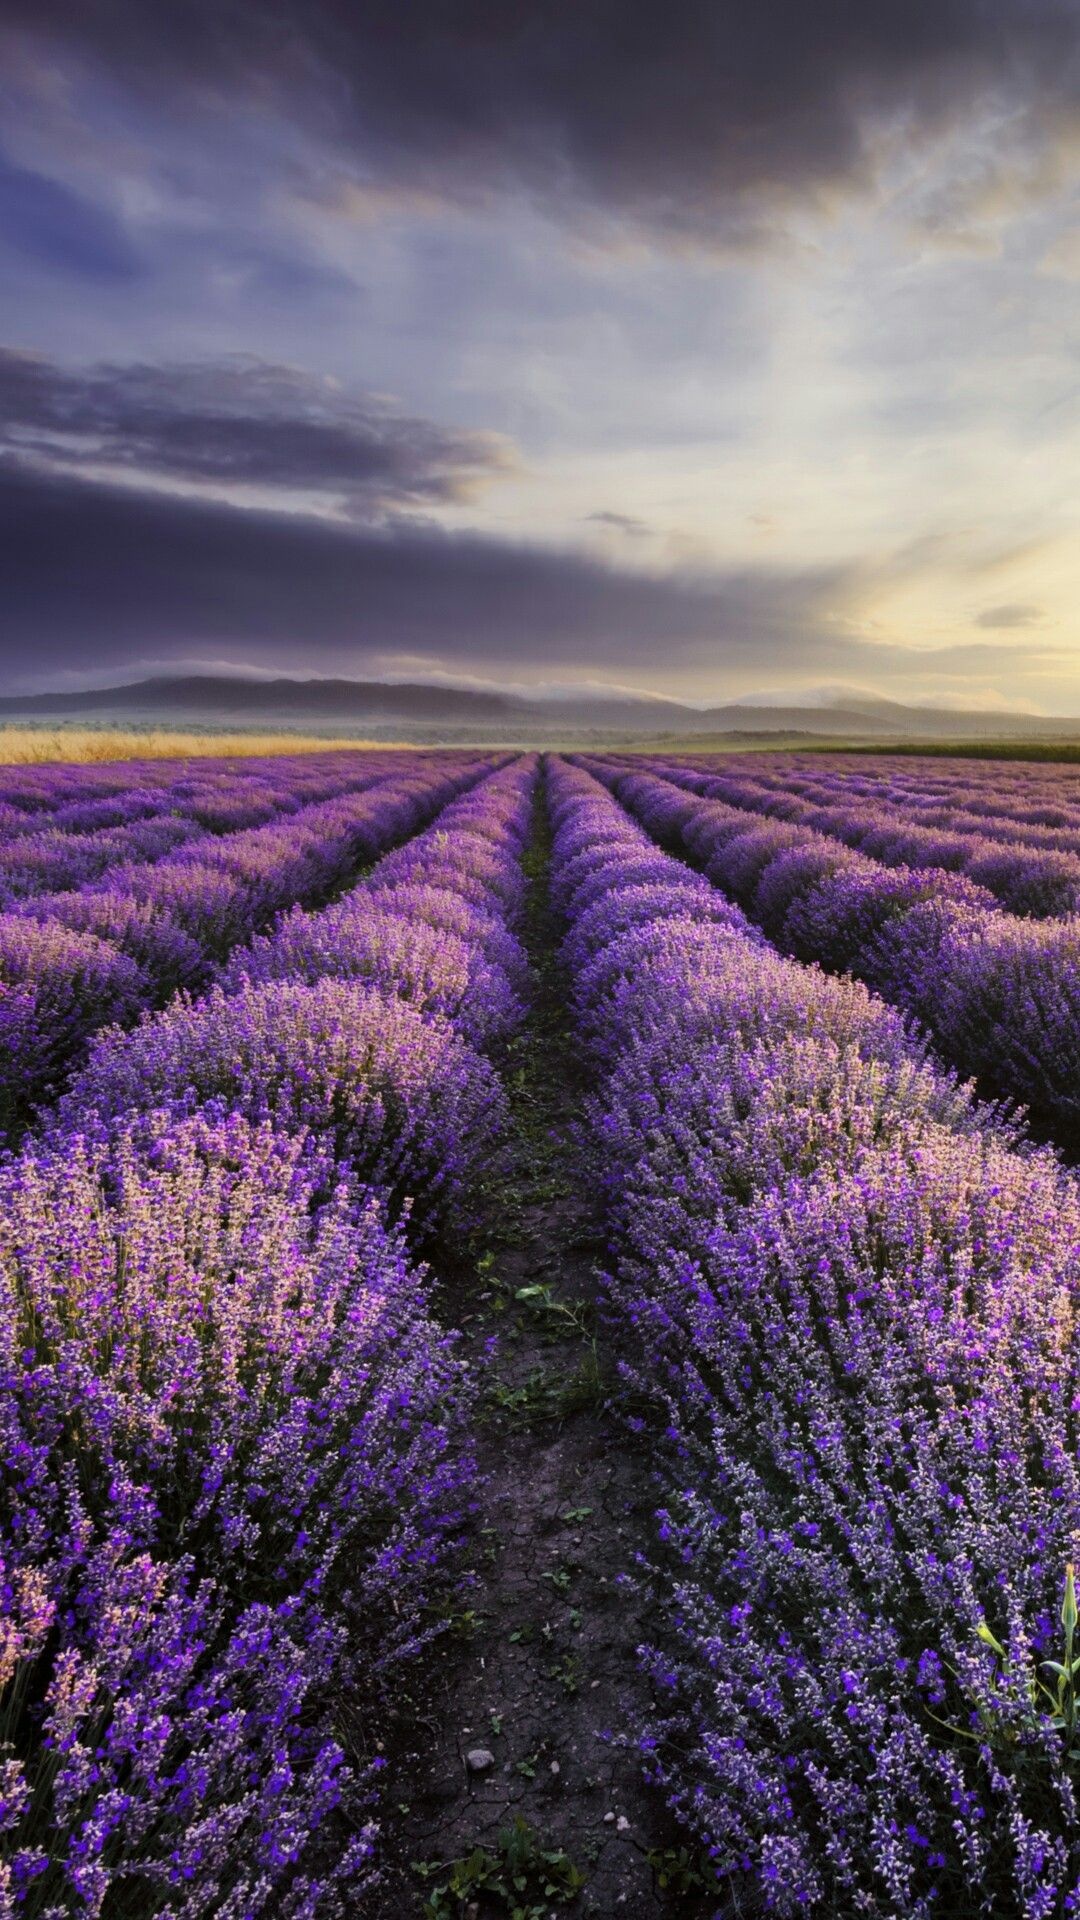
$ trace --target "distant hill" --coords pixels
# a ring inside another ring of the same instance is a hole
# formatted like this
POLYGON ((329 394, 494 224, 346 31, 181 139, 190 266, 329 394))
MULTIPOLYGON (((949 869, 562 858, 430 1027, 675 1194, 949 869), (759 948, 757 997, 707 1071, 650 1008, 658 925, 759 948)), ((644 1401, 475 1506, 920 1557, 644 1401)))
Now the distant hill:
POLYGON ((240 676, 188 675, 151 678, 111 688, 0 697, 0 720, 68 721, 185 726, 244 725, 416 740, 420 743, 504 740, 509 743, 582 740, 735 741, 760 736, 868 741, 896 739, 973 740, 981 738, 1042 740, 1080 738, 1080 720, 1060 721, 1026 715, 944 710, 858 696, 780 706, 731 703, 701 710, 671 699, 586 692, 579 697, 529 698, 518 694, 417 682, 396 684, 342 678, 249 680, 240 676))

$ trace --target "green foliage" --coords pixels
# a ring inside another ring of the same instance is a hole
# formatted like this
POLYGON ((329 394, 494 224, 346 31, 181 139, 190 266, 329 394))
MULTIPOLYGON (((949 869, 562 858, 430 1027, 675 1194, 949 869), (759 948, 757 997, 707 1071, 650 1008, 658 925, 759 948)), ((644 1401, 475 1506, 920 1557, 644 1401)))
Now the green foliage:
POLYGON ((518 1428, 527 1428, 545 1421, 567 1419, 577 1412, 591 1410, 600 1405, 604 1397, 604 1388, 593 1356, 589 1355, 575 1368, 568 1371, 545 1368, 534 1369, 525 1381, 512 1387, 498 1380, 488 1383, 487 1398, 492 1410, 518 1428))
POLYGON ((480 1898, 512 1920, 546 1920, 553 1907, 572 1903, 585 1884, 585 1877, 562 1849, 544 1848, 535 1830, 518 1815, 510 1826, 500 1830, 494 1852, 480 1846, 454 1862, 413 1862, 413 1869, 424 1882, 436 1881, 427 1894, 424 1910, 425 1920, 460 1920, 469 1904, 480 1898))
POLYGON ((977 1717, 977 1727, 967 1728, 939 1720, 952 1733, 1018 1759, 1039 1749, 1025 1745, 1031 1735, 1044 1735, 1050 1729, 1061 1735, 1069 1760, 1080 1761, 1080 1749, 1076 1745, 1080 1706, 1080 1656, 1074 1652, 1079 1621, 1074 1563, 1066 1565, 1060 1620, 1063 1631, 1062 1658, 1028 1662, 1018 1671, 1005 1648, 984 1620, 977 1629, 978 1639, 992 1654, 990 1685, 977 1691, 970 1687, 965 1690, 977 1717), (1027 1711, 1018 1716, 1014 1708, 1018 1691, 1027 1703, 1027 1711))
POLYGON ((574 1696, 579 1692, 583 1676, 580 1660, 576 1653, 567 1653, 555 1664, 545 1670, 546 1677, 557 1682, 568 1696, 574 1696))
POLYGON ((658 1890, 681 1895, 691 1895, 706 1892, 716 1892, 718 1888, 717 1877, 708 1855, 702 1852, 692 1852, 685 1846, 651 1850, 647 1856, 648 1863, 654 1873, 658 1890))
POLYGON ((566 1567, 560 1567, 544 1573, 541 1577, 552 1585, 558 1593, 564 1594, 569 1591, 573 1578, 573 1571, 566 1567))
POLYGON ((458 1638, 467 1640, 472 1638, 483 1626, 489 1616, 484 1610, 477 1608, 462 1608, 455 1605, 437 1611, 436 1616, 443 1624, 445 1629, 458 1638))

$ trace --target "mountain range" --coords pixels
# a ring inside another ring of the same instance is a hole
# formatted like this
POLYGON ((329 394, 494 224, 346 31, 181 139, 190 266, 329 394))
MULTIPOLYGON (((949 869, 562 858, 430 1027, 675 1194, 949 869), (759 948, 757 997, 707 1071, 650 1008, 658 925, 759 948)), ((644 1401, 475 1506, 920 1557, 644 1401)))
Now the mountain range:
POLYGON ((421 682, 392 683, 341 678, 248 678, 238 675, 190 674, 147 678, 122 685, 74 691, 0 696, 0 720, 160 726, 249 726, 418 742, 537 744, 584 740, 726 740, 746 736, 871 740, 910 739, 943 740, 1080 738, 1080 719, 1063 720, 1017 713, 954 710, 903 704, 853 692, 793 697, 787 705, 738 701, 700 709, 669 698, 632 694, 564 691, 557 697, 421 682))

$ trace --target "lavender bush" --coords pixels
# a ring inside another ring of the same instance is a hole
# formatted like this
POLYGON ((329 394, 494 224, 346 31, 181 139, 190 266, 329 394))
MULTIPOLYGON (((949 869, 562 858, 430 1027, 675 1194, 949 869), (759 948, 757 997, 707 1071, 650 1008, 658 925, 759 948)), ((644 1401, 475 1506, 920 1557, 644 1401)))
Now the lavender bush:
POLYGON ((18 1157, 0 1180, 3 1552, 4 1841, 0 1912, 193 1915, 336 1912, 339 1883, 356 1893, 370 1876, 371 1834, 363 1831, 375 1757, 348 1767, 341 1737, 350 1698, 362 1726, 398 1662, 426 1636, 426 1612, 469 1490, 470 1462, 455 1441, 466 1407, 461 1367, 428 1316, 423 1275, 411 1266, 376 1197, 340 1183, 312 1141, 240 1121, 167 1118, 134 1137, 121 1130, 104 1148, 74 1134, 18 1157), (333 1817, 344 1796, 360 1814, 359 1840, 333 1817))
POLYGON ((180 1000, 127 1035, 106 1035, 93 1045, 87 1064, 60 1103, 53 1131, 90 1127, 96 1134, 127 1125, 133 1113, 187 1115, 205 1107, 242 1114, 256 1122, 267 1119, 286 1131, 309 1130, 330 1142, 337 1156, 401 1199, 414 1198, 416 1226, 450 1215, 458 1232, 467 1226, 467 1196, 478 1167, 489 1159, 504 1115, 497 1077, 444 1020, 440 1022, 359 983, 329 979, 311 985, 284 982, 248 987, 230 996, 217 989, 197 1004, 180 1000))

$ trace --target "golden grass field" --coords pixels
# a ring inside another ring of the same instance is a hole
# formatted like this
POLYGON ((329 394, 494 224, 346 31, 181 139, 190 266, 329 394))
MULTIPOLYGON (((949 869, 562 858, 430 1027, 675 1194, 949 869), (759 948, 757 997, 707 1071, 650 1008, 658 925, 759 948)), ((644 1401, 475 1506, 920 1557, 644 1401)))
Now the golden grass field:
POLYGON ((900 753, 1065 762, 1080 762, 1080 741, 932 741, 888 740, 869 743, 845 738, 807 737, 794 740, 790 734, 618 737, 574 736, 513 740, 459 738, 401 741, 272 731, 114 727, 0 725, 0 765, 58 762, 81 763, 122 761, 142 758, 165 759, 255 756, 344 750, 421 751, 444 745, 490 752, 498 749, 574 751, 589 745, 632 753, 680 752, 708 756, 796 749, 803 752, 900 753))
POLYGON ((292 754, 304 752, 376 749, 389 751, 406 743, 273 732, 235 731, 188 731, 164 729, 99 729, 89 728, 0 726, 0 764, 23 764, 64 761, 85 763, 148 758, 174 758, 292 754))

